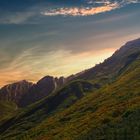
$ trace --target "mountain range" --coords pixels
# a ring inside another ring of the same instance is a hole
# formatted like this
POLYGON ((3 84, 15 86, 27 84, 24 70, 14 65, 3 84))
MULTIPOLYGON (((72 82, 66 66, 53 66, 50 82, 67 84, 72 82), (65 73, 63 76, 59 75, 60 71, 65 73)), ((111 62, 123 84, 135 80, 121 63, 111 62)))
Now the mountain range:
POLYGON ((128 42, 114 53, 111 57, 107 59, 103 62, 89 69, 68 77, 62 77, 58 78, 51 76, 45 76, 36 83, 32 83, 25 80, 21 81, 5 86, 0 89, 0 112, 1 116, 0 121, 0 139, 3 140, 128 140, 136 140, 140 139, 140 39, 136 39, 128 42))

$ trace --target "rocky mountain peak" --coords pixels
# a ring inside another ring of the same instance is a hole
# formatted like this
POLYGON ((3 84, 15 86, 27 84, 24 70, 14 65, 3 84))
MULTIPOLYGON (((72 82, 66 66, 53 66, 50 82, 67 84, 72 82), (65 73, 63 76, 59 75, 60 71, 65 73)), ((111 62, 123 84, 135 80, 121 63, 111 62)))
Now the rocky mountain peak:
POLYGON ((30 88, 30 87, 34 84, 25 80, 21 80, 23 81, 19 81, 15 83, 11 84, 5 86, 0 89, 0 100, 7 100, 17 102, 15 103, 19 104, 19 100, 21 99, 23 95, 27 93, 30 88))

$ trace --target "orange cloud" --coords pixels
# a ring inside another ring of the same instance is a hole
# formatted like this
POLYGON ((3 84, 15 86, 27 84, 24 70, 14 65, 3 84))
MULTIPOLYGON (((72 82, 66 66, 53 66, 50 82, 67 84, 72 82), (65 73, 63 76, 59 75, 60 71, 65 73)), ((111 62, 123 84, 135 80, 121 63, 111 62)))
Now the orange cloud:
POLYGON ((74 16, 87 16, 96 14, 105 12, 110 11, 112 10, 120 7, 118 3, 116 2, 114 3, 109 3, 105 5, 97 7, 82 7, 80 8, 76 7, 68 8, 64 8, 54 9, 43 12, 42 13, 43 15, 52 16, 59 15, 63 15, 67 16, 65 15, 74 16))

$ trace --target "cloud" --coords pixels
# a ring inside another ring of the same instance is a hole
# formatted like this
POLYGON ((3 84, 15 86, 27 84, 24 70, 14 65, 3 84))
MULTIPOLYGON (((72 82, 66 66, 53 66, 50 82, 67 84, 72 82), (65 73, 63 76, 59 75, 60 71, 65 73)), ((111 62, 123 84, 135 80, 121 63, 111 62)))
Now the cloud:
POLYGON ((18 24, 26 22, 26 21, 35 15, 33 12, 17 12, 15 13, 11 13, 4 16, 0 18, 0 23, 5 24, 18 24))
POLYGON ((66 16, 88 16, 97 14, 106 12, 114 10, 122 7, 128 4, 136 3, 140 3, 140 0, 126 0, 116 1, 112 2, 111 0, 98 0, 100 1, 94 0, 89 0, 87 1, 86 2, 87 6, 84 5, 80 7, 65 7, 55 8, 51 8, 47 10, 46 10, 43 12, 41 12, 42 15, 49 16, 55 16, 59 15, 66 16))
POLYGON ((68 3, 68 1, 64 2, 55 3, 54 1, 44 0, 43 0, 38 3, 37 1, 35 2, 31 2, 27 5, 22 7, 23 3, 21 2, 19 2, 17 6, 9 8, 0 6, 1 11, 0 16, 0 24, 16 24, 29 23, 33 23, 41 20, 39 19, 42 18, 42 14, 44 16, 55 16, 59 15, 66 16, 88 16, 97 14, 111 11, 125 6, 126 5, 131 4, 140 3, 140 0, 97 0, 82 0, 84 1, 77 0, 77 3, 75 2, 68 3))
POLYGON ((140 0, 123 0, 123 2, 127 4, 134 3, 140 3, 140 0))
POLYGON ((65 15, 74 16, 87 16, 96 14, 104 12, 110 11, 114 9, 119 8, 119 7, 118 3, 114 2, 116 3, 110 3, 106 5, 97 7, 84 7, 78 8, 80 7, 65 8, 61 8, 48 10, 44 12, 40 13, 43 15, 51 16, 62 15, 67 16, 65 15))
POLYGON ((109 4, 111 2, 108 0, 87 0, 87 3, 90 4, 109 4))
POLYGON ((46 75, 61 76, 67 76, 73 73, 76 73, 86 68, 90 68, 91 67, 100 61, 102 61, 113 53, 114 49, 107 49, 95 51, 89 51, 76 54, 73 54, 71 51, 65 50, 54 51, 45 53, 41 55, 33 55, 33 53, 36 53, 41 48, 37 47, 35 48, 31 48, 24 51, 20 54, 11 62, 7 68, 0 69, 1 76, 0 79, 0 86, 24 79, 35 82, 41 78, 46 75), (97 55, 98 53, 98 58, 96 57, 97 55))

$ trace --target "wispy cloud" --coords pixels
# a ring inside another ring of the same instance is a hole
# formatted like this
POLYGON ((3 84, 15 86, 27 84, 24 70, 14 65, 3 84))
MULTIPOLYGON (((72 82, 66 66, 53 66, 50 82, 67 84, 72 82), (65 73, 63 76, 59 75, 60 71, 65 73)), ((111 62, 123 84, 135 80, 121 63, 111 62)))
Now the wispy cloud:
POLYGON ((33 53, 35 53, 41 48, 37 47, 35 48, 27 49, 14 59, 8 67, 0 70, 1 75, 0 78, 0 86, 11 83, 11 82, 20 81, 21 79, 25 79, 34 82, 38 80, 42 77, 46 75, 61 76, 67 76, 73 73, 76 73, 87 68, 89 68, 96 64, 98 61, 102 61, 107 57, 111 55, 114 50, 114 49, 94 51, 89 51, 76 54, 74 54, 71 52, 67 50, 62 50, 49 52, 45 53, 40 56, 33 55, 33 53), (97 53, 99 57, 97 59, 97 53), (90 61, 92 63, 87 63, 90 61))
POLYGON ((4 24, 8 24, 6 23, 11 24, 18 24, 26 22, 26 21, 35 15, 35 13, 31 12, 18 12, 14 13, 10 13, 0 18, 0 23, 4 24))

